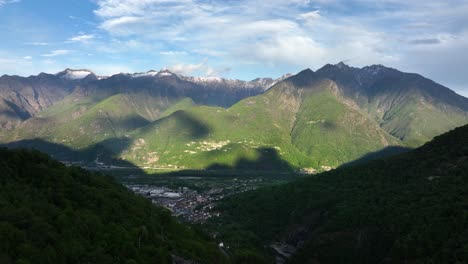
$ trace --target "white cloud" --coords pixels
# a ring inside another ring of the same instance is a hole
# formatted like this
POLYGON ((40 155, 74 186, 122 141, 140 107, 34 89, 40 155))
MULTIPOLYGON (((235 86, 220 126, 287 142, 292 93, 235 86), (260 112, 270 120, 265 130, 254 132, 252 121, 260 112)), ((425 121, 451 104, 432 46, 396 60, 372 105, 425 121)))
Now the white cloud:
POLYGON ((77 67, 75 68, 87 68, 91 69, 94 73, 99 74, 97 75, 109 76, 120 73, 127 73, 136 72, 132 68, 127 65, 115 64, 110 64, 104 63, 102 64, 76 65, 77 67))
POLYGON ((105 17, 120 17, 125 16, 144 15, 149 12, 153 12, 163 8, 164 7, 171 7, 183 5, 188 5, 194 3, 190 0, 101 0, 97 2, 99 7, 95 12, 98 16, 105 17))
MULTIPOLYGON (((465 72, 468 25, 468 0, 452 0, 448 1, 432 0, 387 0, 383 1, 361 0, 280 0, 258 1, 240 0, 232 1, 212 0, 208 1, 192 0, 92 0, 98 5, 94 13, 99 20, 96 31, 71 37, 68 41, 81 43, 89 41, 92 45, 93 59, 102 56, 117 63, 127 63, 138 71, 138 65, 172 65, 172 69, 184 74, 214 75, 223 73, 226 66, 232 67, 234 77, 239 71, 246 72, 244 65, 252 69, 249 78, 257 74, 256 68, 264 74, 271 68, 275 73, 296 71, 310 66, 314 70, 325 64, 351 59, 349 63, 355 66, 362 66, 379 63, 411 72, 418 72, 449 86, 468 87, 468 77, 465 72), (204 58, 208 58, 210 66, 206 62, 198 63, 204 58), (109 34, 96 35, 103 31, 109 34)), ((69 54, 70 50, 57 49, 41 56, 52 57, 69 54)), ((26 44, 37 46, 50 45, 45 42, 32 42, 26 44)), ((91 50, 83 50, 84 55, 91 50)), ((2 4, 10 1, 0 0, 2 4)))
POLYGON ((46 57, 52 57, 66 55, 72 52, 71 50, 66 50, 62 49, 60 50, 54 50, 46 54, 41 55, 41 56, 46 57))
MULTIPOLYGON (((194 75, 199 76, 204 76, 208 77, 217 76, 221 72, 216 69, 207 65, 207 59, 202 62, 197 64, 191 64, 181 63, 173 65, 167 68, 172 72, 178 74, 192 76, 194 75)), ((226 71, 226 67, 225 69, 221 70, 222 71, 226 71)))
POLYGON ((176 56, 187 55, 187 52, 183 51, 161 51, 160 54, 166 56, 176 56))
MULTIPOLYGON (((205 56, 218 57, 238 63, 255 63, 259 64, 308 67, 315 66, 337 57, 336 52, 348 55, 354 51, 341 49, 358 47, 362 49, 358 53, 375 50, 372 44, 376 42, 369 38, 361 39, 360 43, 345 41, 335 41, 338 37, 343 39, 350 38, 352 34, 360 33, 353 40, 370 33, 364 29, 357 31, 355 26, 349 31, 350 25, 324 18, 320 10, 304 11, 303 7, 312 2, 303 0, 289 1, 272 0, 267 3, 262 1, 254 2, 243 0, 227 5, 222 2, 211 1, 202 3, 189 0, 141 0, 137 1, 123 0, 102 0, 98 2, 99 8, 94 12, 103 20, 100 27, 115 36, 134 36, 141 40, 152 41, 156 40, 183 45, 185 50, 190 50, 205 56), (325 31, 332 31, 341 35, 334 35, 325 31), (328 39, 323 38, 322 35, 327 35, 333 43, 328 39), (284 13, 281 17, 278 12, 284 13)), ((196 64, 179 64, 180 68, 187 72, 196 64)), ((160 55, 175 55, 171 52, 160 51, 160 55)))
POLYGON ((32 56, 24 56, 23 59, 27 60, 31 60, 32 58, 32 56))
POLYGON ((0 6, 7 4, 17 3, 21 1, 22 0, 0 0, 0 6))
POLYGON ((94 39, 94 35, 91 35, 84 34, 80 35, 73 37, 69 39, 68 38, 68 42, 80 42, 85 43, 93 39, 94 39))
POLYGON ((23 44, 26 44, 24 45, 39 46, 46 46, 50 44, 46 42, 27 42, 23 44))
POLYGON ((266 41, 259 42, 249 47, 242 49, 241 52, 249 52, 243 56, 246 57, 251 56, 252 51, 255 55, 254 58, 274 65, 283 63, 305 67, 308 67, 315 64, 320 61, 321 62, 325 60, 326 50, 312 39, 305 36, 290 35, 288 36, 277 36, 266 41))
POLYGON ((139 32, 139 28, 143 26, 143 24, 150 24, 148 20, 143 17, 127 16, 122 17, 114 18, 106 20, 100 27, 108 31, 113 34, 120 35, 131 35, 139 32))
POLYGON ((304 20, 308 22, 316 20, 321 18, 320 11, 316 10, 314 11, 309 12, 301 14, 300 14, 298 18, 302 20, 304 20))

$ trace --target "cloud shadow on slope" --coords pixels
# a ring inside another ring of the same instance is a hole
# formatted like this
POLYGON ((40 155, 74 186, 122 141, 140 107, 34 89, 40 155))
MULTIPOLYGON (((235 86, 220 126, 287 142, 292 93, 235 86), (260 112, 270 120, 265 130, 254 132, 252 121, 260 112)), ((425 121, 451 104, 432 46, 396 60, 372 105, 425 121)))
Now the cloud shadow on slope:
POLYGON ((283 160, 276 149, 267 147, 263 147, 256 150, 258 155, 258 158, 251 160, 243 157, 238 159, 233 166, 223 164, 215 163, 206 168, 206 170, 235 170, 239 171, 246 170, 274 171, 293 171, 293 167, 287 161, 283 160))
POLYGON ((0 112, 0 115, 4 115, 11 118, 18 118, 21 120, 25 120, 31 117, 31 116, 28 112, 24 111, 17 105, 8 100, 4 99, 0 99, 4 102, 5 106, 9 108, 10 109, 4 109, 6 110, 0 112))
POLYGON ((355 160, 345 163, 339 166, 339 168, 346 167, 363 164, 369 162, 373 160, 381 159, 392 156, 407 152, 413 149, 411 148, 399 146, 389 146, 373 152, 371 152, 367 153, 360 157, 355 160))
POLYGON ((12 148, 17 149, 17 148, 34 149, 48 154, 53 158, 63 162, 79 163, 80 166, 88 166, 95 167, 96 165, 95 160, 108 166, 116 166, 137 169, 140 173, 144 173, 140 168, 132 163, 116 158, 120 153, 128 147, 130 143, 130 139, 113 138, 115 139, 108 139, 96 144, 82 150, 75 150, 69 147, 59 144, 53 143, 40 139, 23 140, 4 144, 1 144, 0 147, 12 148))
POLYGON ((174 136, 179 135, 189 139, 202 139, 208 136, 212 131, 211 127, 209 125, 183 110, 179 110, 166 117, 161 118, 140 130, 144 133, 150 133, 156 129, 165 128, 170 128, 170 133, 174 135, 174 136))
POLYGON ((149 124, 150 124, 150 121, 149 121, 144 118, 140 116, 131 116, 133 117, 128 117, 123 119, 115 120, 112 121, 114 127, 120 130, 127 131, 132 131, 139 128, 144 127, 149 124))

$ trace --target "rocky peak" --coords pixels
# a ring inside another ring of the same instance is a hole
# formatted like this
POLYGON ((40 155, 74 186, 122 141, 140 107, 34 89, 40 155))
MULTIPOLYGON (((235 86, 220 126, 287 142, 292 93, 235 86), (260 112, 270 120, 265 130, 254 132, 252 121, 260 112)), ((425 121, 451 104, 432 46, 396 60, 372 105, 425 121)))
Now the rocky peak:
POLYGON ((135 73, 130 76, 136 78, 143 77, 155 77, 159 78, 164 77, 175 76, 177 75, 173 73, 167 69, 163 69, 159 71, 152 70, 145 72, 135 73))
POLYGON ((311 83, 315 81, 317 76, 316 73, 309 68, 308 68, 304 70, 295 75, 292 76, 286 79, 286 81, 290 81, 294 83, 294 85, 298 86, 299 87, 303 86, 307 86, 311 84, 311 83))
POLYGON ((80 80, 85 78, 90 75, 94 75, 95 74, 91 71, 86 69, 72 69, 68 68, 56 74, 56 76, 57 76, 64 79, 73 80, 80 80))
POLYGON ((335 66, 340 69, 345 69, 350 68, 348 65, 341 61, 342 62, 340 62, 337 64, 335 66))
POLYGON ((159 71, 157 75, 160 76, 170 76, 177 75, 175 74, 169 70, 167 69, 163 69, 159 71))
POLYGON ((373 65, 364 67, 361 69, 362 71, 369 74, 374 75, 374 76, 389 70, 391 70, 391 68, 388 68, 380 64, 376 64, 378 65, 373 65))

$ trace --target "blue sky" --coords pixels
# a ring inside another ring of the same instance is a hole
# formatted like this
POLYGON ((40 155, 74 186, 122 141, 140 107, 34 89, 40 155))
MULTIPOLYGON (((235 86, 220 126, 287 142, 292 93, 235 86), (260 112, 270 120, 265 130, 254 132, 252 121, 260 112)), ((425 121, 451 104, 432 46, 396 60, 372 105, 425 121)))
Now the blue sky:
POLYGON ((461 93, 468 97, 468 0, 381 0, 222 0, 0 0, 0 74, 32 75, 44 71, 54 73, 66 68, 86 68, 104 76, 120 72, 137 72, 167 68, 181 74, 204 76, 220 76, 229 78, 248 79, 259 77, 278 77, 286 73, 294 73, 306 68, 317 69, 327 63, 336 63, 343 61, 350 65, 358 67, 374 64, 382 64, 405 71, 420 73, 461 93))

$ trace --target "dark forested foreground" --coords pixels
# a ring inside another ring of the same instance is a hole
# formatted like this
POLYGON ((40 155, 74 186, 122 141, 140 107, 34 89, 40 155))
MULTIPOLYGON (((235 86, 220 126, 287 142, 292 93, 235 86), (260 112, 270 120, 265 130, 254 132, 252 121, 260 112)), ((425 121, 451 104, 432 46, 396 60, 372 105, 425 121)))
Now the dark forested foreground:
POLYGON ((74 167, 67 167, 43 154, 33 151, 0 149, 0 263, 170 263, 179 257, 199 263, 273 263, 275 256, 272 246, 283 255, 293 255, 286 260, 295 263, 468 263, 468 125, 438 137, 419 149, 390 158, 373 161, 366 164, 340 168, 330 172, 309 176, 287 184, 263 188, 230 197, 221 202, 216 210, 221 212, 221 217, 213 219, 207 227, 224 245, 222 250, 198 228, 182 225, 175 221, 168 210, 153 206, 150 201, 135 195, 109 177, 74 167))
POLYGON ((359 166, 343 168, 298 180, 289 184, 256 190, 228 198, 219 207, 223 215, 213 223, 226 245, 230 246, 230 252, 238 263, 269 263, 273 261, 271 244, 281 242, 297 248, 297 252, 288 260, 293 263, 468 263, 468 126, 464 126, 436 138, 431 142, 416 150, 390 158, 375 161, 359 166))
POLYGON ((200 232, 192 228, 183 226, 175 221, 168 210, 153 206, 150 201, 133 194, 111 178, 74 167, 68 168, 45 155, 34 151, 12 150, 0 149, 0 264, 18 263, 172 263, 172 255, 201 263, 225 263, 224 256, 215 244, 200 232))

